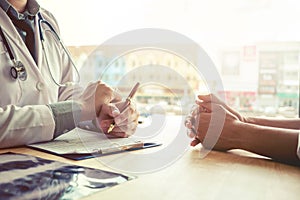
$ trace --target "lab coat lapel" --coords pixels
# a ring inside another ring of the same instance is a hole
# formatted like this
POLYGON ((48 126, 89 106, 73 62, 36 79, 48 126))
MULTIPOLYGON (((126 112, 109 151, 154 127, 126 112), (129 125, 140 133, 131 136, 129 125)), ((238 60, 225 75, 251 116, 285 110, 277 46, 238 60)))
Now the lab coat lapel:
POLYGON ((12 23, 10 19, 5 12, 1 9, 0 10, 0 24, 2 28, 6 33, 5 35, 9 40, 9 42, 15 43, 15 45, 19 47, 17 51, 19 52, 17 52, 14 50, 12 50, 17 60, 18 58, 17 54, 23 54, 22 58, 22 62, 24 62, 24 64, 26 59, 26 63, 28 63, 29 66, 34 66, 35 70, 37 70, 38 69, 36 64, 33 58, 30 53, 21 37, 12 23))
POLYGON ((39 28, 38 23, 39 23, 38 21, 39 19, 37 14, 35 17, 35 39, 36 43, 35 44, 36 54, 37 62, 37 66, 40 67, 42 66, 42 60, 44 59, 42 59, 44 55, 43 56, 43 52, 41 44, 41 40, 39 32, 40 31, 39 28))

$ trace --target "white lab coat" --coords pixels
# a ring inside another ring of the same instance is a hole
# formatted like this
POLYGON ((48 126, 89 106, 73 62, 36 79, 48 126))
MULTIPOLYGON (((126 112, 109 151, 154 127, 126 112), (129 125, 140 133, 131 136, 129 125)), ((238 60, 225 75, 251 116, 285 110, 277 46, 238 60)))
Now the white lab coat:
MULTIPOLYGON (((14 80, 10 74, 10 67, 13 65, 9 57, 7 50, 0 36, 0 129, 0 148, 10 147, 49 140, 53 139, 55 125, 52 113, 47 104, 70 99, 73 93, 77 92, 78 87, 69 87, 59 88, 52 80, 45 61, 44 54, 41 47, 40 37, 37 24, 38 18, 37 16, 35 28, 36 32, 35 37, 36 37, 37 65, 33 59, 19 34, 4 11, 0 8, 0 24, 16 59, 23 63, 27 71, 28 76, 26 81, 14 80)), ((61 83, 64 83, 72 80, 74 70, 66 54, 52 36, 53 35, 44 32, 47 55, 51 69, 55 79, 61 83)), ((57 23, 53 16, 48 11, 41 9, 42 16, 58 31, 57 23)), ((43 26, 43 29, 48 29, 48 26, 43 26)))

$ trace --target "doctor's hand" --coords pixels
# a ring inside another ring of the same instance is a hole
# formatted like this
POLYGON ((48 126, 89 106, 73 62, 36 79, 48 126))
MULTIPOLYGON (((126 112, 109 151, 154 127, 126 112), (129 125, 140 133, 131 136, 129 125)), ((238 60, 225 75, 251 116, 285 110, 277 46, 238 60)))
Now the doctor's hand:
POLYGON ((104 83, 100 81, 98 81, 89 84, 78 99, 79 102, 81 107, 81 115, 80 120, 82 121, 86 121, 95 119, 99 114, 101 112, 102 108, 106 106, 112 102, 117 102, 121 101, 121 97, 122 96, 117 93, 110 87, 104 83))
POLYGON ((137 128, 138 122, 139 113, 136 110, 135 105, 131 103, 121 114, 120 110, 123 106, 125 102, 126 101, 122 101, 120 102, 107 104, 103 105, 99 114, 97 118, 98 126, 102 131, 110 137, 127 137, 133 134, 137 128), (108 133, 109 128, 111 124, 115 124, 112 130, 108 133))

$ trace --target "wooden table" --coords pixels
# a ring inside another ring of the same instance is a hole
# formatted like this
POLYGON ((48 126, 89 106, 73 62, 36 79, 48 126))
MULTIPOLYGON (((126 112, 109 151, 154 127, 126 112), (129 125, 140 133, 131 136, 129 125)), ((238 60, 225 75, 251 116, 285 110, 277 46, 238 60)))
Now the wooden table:
MULTIPOLYGON (((266 199, 282 199, 287 200, 300 199, 300 167, 297 167, 275 162, 256 155, 241 151, 227 153, 212 151, 203 159, 199 158, 199 150, 201 147, 189 149, 181 158, 171 165, 153 173, 140 175, 135 179, 87 197, 83 199, 132 199, 151 200, 155 199, 166 200, 177 199, 181 200, 202 199, 249 199, 253 200, 266 199)), ((13 152, 27 154, 74 164, 103 169, 107 169, 103 164, 96 159, 91 159, 80 161, 73 161, 27 148, 0 149, 0 153, 7 152, 13 152)))

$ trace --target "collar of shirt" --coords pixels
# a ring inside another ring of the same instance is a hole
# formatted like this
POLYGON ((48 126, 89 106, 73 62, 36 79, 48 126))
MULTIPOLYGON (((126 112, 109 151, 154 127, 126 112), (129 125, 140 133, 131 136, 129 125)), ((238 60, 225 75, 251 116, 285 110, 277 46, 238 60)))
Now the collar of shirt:
POLYGON ((40 8, 40 6, 37 2, 36 0, 28 0, 27 4, 26 5, 25 11, 23 13, 19 13, 7 0, 0 0, 0 6, 6 13, 9 12, 18 19, 27 19, 25 18, 33 19, 35 15, 39 12, 40 8))

